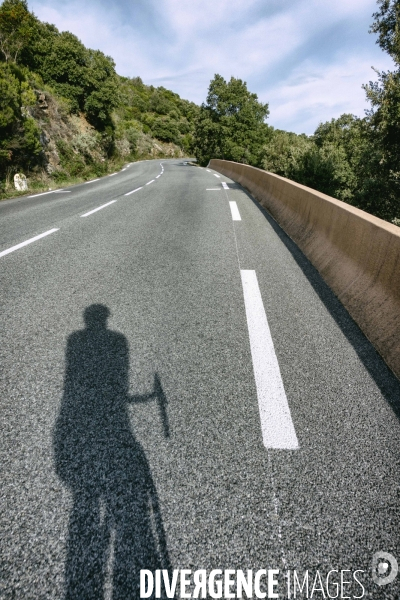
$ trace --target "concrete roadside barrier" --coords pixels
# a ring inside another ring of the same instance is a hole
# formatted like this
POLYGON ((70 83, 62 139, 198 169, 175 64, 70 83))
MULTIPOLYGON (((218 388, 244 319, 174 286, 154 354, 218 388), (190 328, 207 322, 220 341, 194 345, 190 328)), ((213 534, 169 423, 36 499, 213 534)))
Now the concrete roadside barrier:
POLYGON ((312 263, 398 378, 400 378, 400 228, 327 195, 274 174, 250 166, 223 160, 211 159, 209 167, 239 183, 253 195, 256 199, 274 218, 312 263))

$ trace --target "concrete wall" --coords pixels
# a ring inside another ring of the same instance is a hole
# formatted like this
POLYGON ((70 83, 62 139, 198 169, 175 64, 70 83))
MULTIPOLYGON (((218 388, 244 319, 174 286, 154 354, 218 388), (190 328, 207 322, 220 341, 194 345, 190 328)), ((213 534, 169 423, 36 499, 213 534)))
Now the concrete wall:
POLYGON ((400 228, 324 194, 263 170, 233 162, 213 159, 208 166, 237 182, 247 189, 273 217, 309 259, 395 374, 400 378, 400 228))

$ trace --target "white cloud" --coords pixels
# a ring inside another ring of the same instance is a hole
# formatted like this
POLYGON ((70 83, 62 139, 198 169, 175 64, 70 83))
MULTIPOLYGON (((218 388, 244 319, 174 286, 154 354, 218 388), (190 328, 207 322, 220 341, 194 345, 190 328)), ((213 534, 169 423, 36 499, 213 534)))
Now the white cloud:
POLYGON ((350 113, 360 117, 364 117, 364 112, 369 106, 362 84, 376 79, 376 75, 371 69, 371 62, 366 59, 361 60, 355 57, 350 57, 340 63, 329 66, 315 64, 310 60, 305 62, 292 73, 291 77, 269 92, 270 117, 269 121, 274 127, 293 131, 297 133, 313 133, 319 123, 338 117, 344 113, 350 113))

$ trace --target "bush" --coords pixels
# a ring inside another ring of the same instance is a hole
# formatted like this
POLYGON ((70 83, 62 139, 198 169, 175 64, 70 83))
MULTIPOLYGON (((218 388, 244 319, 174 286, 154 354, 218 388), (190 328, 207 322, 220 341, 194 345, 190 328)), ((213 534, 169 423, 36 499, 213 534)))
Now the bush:
POLYGON ((152 132, 155 137, 160 140, 167 142, 178 143, 180 139, 179 131, 174 121, 173 121, 168 117, 157 117, 152 126, 152 132))
POLYGON ((91 154, 94 150, 100 146, 101 140, 101 135, 94 131, 88 131, 90 132, 80 133, 74 136, 71 143, 72 147, 78 152, 82 153, 87 157, 91 158, 91 154))

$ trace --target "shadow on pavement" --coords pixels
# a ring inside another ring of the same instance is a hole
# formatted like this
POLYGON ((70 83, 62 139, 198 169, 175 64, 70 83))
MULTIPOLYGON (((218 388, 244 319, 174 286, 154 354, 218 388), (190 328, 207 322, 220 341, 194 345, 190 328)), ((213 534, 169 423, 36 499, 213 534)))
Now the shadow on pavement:
POLYGON ((324 281, 319 273, 297 246, 273 218, 251 195, 248 191, 238 184, 229 184, 229 187, 242 190, 262 213, 272 228, 291 254, 321 300, 334 319, 349 342, 353 347, 366 369, 377 385, 399 420, 400 420, 400 382, 380 356, 336 296, 324 281))
POLYGON ((142 447, 136 440, 131 429, 127 406, 133 403, 143 403, 155 400, 159 402, 165 437, 169 436, 166 401, 159 378, 155 374, 155 389, 151 393, 139 396, 128 396, 129 349, 126 338, 120 333, 107 329, 108 307, 101 305, 91 305, 84 312, 85 328, 70 335, 67 342, 65 383, 61 407, 54 431, 54 451, 56 471, 63 482, 72 491, 73 503, 70 515, 65 573, 65 600, 99 600, 109 598, 116 600, 127 600, 139 598, 139 569, 166 569, 171 572, 165 535, 156 490, 147 459, 142 447))

